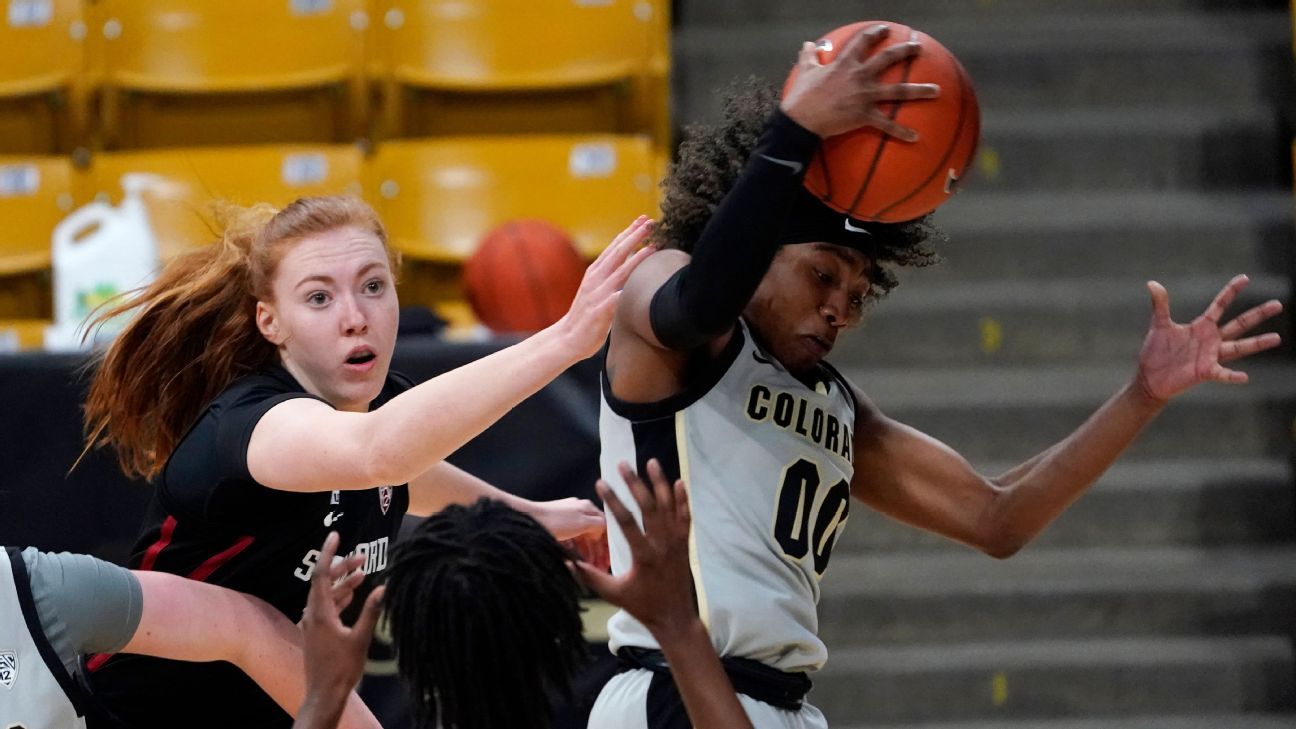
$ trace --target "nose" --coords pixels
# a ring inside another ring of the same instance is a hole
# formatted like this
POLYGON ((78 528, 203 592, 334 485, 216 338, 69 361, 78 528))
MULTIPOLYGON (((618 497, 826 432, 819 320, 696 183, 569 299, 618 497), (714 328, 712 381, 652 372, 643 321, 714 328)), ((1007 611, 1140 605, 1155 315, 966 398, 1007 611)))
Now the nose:
POLYGON ((345 296, 342 301, 340 324, 345 336, 357 336, 367 333, 368 329, 367 317, 363 308, 354 296, 345 296))
POLYGON ((846 327, 849 323, 848 311, 849 303, 849 295, 840 291, 831 291, 820 304, 819 312, 831 327, 846 327))

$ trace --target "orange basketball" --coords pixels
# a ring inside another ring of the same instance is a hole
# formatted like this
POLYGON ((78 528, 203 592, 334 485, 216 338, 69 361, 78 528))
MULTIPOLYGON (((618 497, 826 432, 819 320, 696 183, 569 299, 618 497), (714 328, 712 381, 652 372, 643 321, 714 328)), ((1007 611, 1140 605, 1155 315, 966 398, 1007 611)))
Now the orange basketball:
POLYGON ((578 289, 587 265, 565 232, 551 223, 540 220, 520 220, 504 223, 487 233, 476 250, 463 266, 464 285, 470 305, 480 321, 495 332, 534 332, 553 324, 566 313, 578 289))
MULTIPOLYGON (((872 128, 862 128, 824 140, 806 175, 805 186, 832 209, 862 219, 890 223, 909 221, 931 212, 952 196, 974 157, 980 130, 979 105, 970 79, 954 55, 928 35, 898 23, 886 22, 890 34, 870 52, 875 53, 887 47, 915 40, 921 44, 920 54, 889 67, 880 78, 881 83, 936 83, 942 88, 939 98, 885 103, 882 108, 898 123, 918 131, 919 141, 907 144, 872 128)), ((838 28, 819 41, 819 61, 828 64, 858 31, 884 21, 865 21, 838 28)), ((784 88, 785 93, 797 73, 795 68, 784 88)))

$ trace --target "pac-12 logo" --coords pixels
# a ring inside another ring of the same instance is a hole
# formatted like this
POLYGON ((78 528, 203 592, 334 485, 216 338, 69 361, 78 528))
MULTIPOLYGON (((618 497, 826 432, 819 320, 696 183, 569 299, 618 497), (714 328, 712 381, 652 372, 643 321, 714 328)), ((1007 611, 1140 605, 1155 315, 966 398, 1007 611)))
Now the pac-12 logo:
POLYGON ((387 515, 392 502, 392 487, 389 486, 379 487, 379 498, 381 510, 383 515, 387 515))
POLYGON ((0 685, 7 689, 11 689, 15 682, 18 670, 17 659, 15 652, 0 652, 0 685))

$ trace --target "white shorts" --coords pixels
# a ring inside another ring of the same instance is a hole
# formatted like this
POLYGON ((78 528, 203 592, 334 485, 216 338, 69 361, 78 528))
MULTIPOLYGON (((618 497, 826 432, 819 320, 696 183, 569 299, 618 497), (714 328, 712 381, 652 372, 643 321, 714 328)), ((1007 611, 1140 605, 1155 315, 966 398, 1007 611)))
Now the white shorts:
MULTIPOLYGON (((659 685, 667 680, 666 676, 657 674, 645 669, 634 669, 615 675, 603 688, 591 712, 588 729, 672 729, 689 725, 681 705, 678 700, 662 702, 653 686, 654 677, 659 677, 659 685)), ((804 702, 799 712, 781 709, 739 693, 739 701, 756 729, 827 729, 827 723, 822 713, 812 705, 804 702)), ((677 696, 671 686, 670 694, 677 696)))

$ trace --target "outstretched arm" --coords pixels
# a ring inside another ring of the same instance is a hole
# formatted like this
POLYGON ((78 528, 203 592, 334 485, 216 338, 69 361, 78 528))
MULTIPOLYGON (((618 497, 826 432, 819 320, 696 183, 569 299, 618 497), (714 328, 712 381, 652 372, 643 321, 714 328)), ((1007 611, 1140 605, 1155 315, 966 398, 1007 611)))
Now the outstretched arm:
POLYGON ((1275 299, 1253 308, 1225 324, 1219 324, 1225 310, 1248 281, 1240 275, 1226 285, 1203 314, 1186 325, 1171 320, 1167 291, 1158 283, 1148 282, 1153 308, 1152 320, 1142 347, 1135 376, 1073 433, 1038 455, 995 479, 982 476, 958 453, 930 436, 886 417, 857 392, 860 406, 856 421, 854 495, 872 507, 903 522, 946 536, 998 557, 1009 557, 1031 540, 1068 507, 1114 462, 1170 399, 1203 382, 1245 383, 1247 375, 1227 368, 1224 364, 1278 346, 1281 337, 1273 333, 1244 337, 1250 329, 1280 313, 1283 306, 1275 299))
POLYGON ((429 380, 392 399, 381 408, 369 413, 338 412, 322 402, 307 398, 292 399, 274 406, 257 422, 248 446, 247 457, 250 474, 260 483, 280 490, 310 492, 328 489, 361 489, 409 482, 448 456, 576 362, 593 355, 603 345, 622 287, 631 272, 651 250, 639 247, 647 233, 647 218, 640 218, 626 230, 589 266, 570 310, 558 323, 513 346, 429 380))
POLYGON ((694 605, 688 550, 690 523, 687 492, 683 480, 670 484, 656 458, 647 462, 652 488, 647 488, 626 462, 618 467, 640 508, 643 520, 642 531, 630 512, 602 480, 596 487, 624 532, 632 554, 632 567, 618 578, 582 561, 574 565, 574 571, 603 598, 630 613, 650 629, 665 655, 693 726, 699 729, 748 729, 752 726, 721 663, 694 605))
MULTIPOLYGON (((307 693, 307 681, 302 669, 302 640, 297 627, 275 609, 257 598, 227 589, 164 573, 134 572, 142 589, 142 617, 134 636, 120 651, 188 661, 228 661, 241 669, 287 712, 296 715, 307 693)), ((338 700, 338 713, 342 727, 380 729, 377 720, 348 686, 338 700)), ((329 569, 316 570, 325 582, 358 567, 355 560, 329 569)), ((355 580, 351 578, 346 587, 354 588, 355 580)), ((349 588, 342 602, 349 601, 349 588)))

